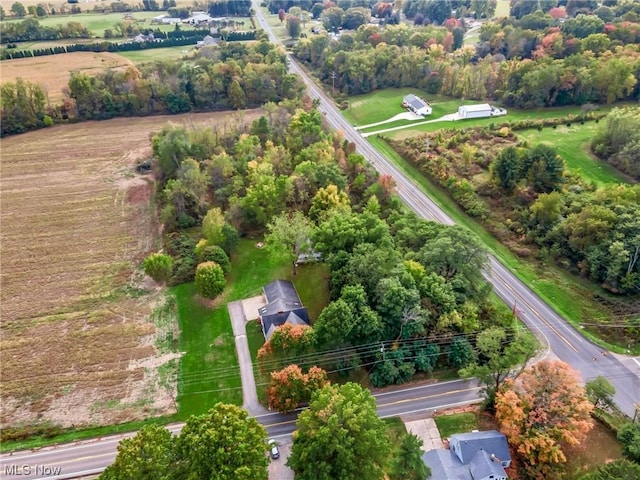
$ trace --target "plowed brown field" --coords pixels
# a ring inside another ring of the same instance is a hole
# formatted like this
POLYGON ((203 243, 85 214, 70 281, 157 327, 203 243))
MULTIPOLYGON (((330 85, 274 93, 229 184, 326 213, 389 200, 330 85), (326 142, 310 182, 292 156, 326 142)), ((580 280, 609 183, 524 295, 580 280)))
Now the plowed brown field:
MULTIPOLYGON (((147 319, 160 294, 156 288, 147 288, 153 293, 139 294, 142 278, 138 265, 145 255, 158 247, 159 237, 152 204, 153 178, 135 174, 134 165, 151 155, 149 136, 167 122, 220 124, 234 117, 233 112, 177 116, 124 119, 60 126, 2 139, 0 170, 1 229, 0 284, 2 415, 0 419, 2 426, 49 421, 61 425, 116 422, 167 412, 174 408, 170 394, 159 386, 155 368, 158 364, 154 340, 155 326, 147 319)), ((258 112, 246 112, 244 119, 251 122, 258 112)))

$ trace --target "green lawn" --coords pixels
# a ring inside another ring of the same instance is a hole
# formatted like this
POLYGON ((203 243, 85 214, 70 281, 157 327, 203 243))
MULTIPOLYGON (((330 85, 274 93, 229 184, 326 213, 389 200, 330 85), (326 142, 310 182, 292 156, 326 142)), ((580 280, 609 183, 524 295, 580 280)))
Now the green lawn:
POLYGON ((242 396, 238 362, 236 355, 234 337, 226 305, 212 311, 197 300, 195 286, 191 283, 177 286, 173 290, 177 298, 180 329, 180 350, 187 353, 181 358, 178 381, 178 394, 179 414, 182 419, 191 415, 205 412, 219 401, 238 405, 242 405, 242 396))
MULTIPOLYGON (((224 303, 213 309, 203 306, 197 299, 194 284, 177 285, 173 290, 177 298, 180 324, 180 351, 188 352, 181 359, 178 381, 179 385, 178 405, 180 418, 185 418, 190 415, 202 413, 219 401, 242 405, 241 384, 233 334, 226 303, 260 294, 263 286, 274 279, 289 279, 294 283, 303 303, 308 309, 313 321, 328 302, 328 267, 323 264, 301 265, 295 277, 288 262, 273 265, 265 249, 256 247, 257 240, 243 239, 231 259, 232 267, 227 286, 222 295, 224 303)), ((264 341, 258 322, 250 322, 246 328, 252 360, 264 341)))
POLYGON ((560 126, 555 129, 548 127, 540 131, 536 129, 530 129, 517 132, 518 136, 533 145, 543 143, 554 146, 565 161, 570 171, 580 176, 585 180, 600 186, 608 184, 627 183, 631 181, 610 165, 601 161, 590 152, 590 143, 600 125, 594 122, 587 122, 582 125, 575 123, 570 127, 560 126))
MULTIPOLYGON (((416 169, 397 154, 383 139, 369 136, 369 142, 382 153, 410 178, 442 208, 456 223, 465 227, 474 232, 489 251, 498 258, 527 285, 561 315, 576 326, 584 318, 594 318, 611 314, 606 308, 592 300, 596 294, 607 296, 605 292, 586 280, 569 274, 565 271, 553 265, 542 265, 525 262, 517 257, 496 239, 479 223, 469 217, 448 197, 447 193, 433 184, 416 169)), ((610 350, 625 354, 626 349, 604 342, 585 330, 581 330, 584 336, 610 350)))
POLYGON ((438 428, 441 438, 449 438, 452 434, 469 432, 478 429, 478 421, 475 413, 471 412, 465 412, 456 414, 437 416, 433 418, 438 428))
POLYGON ((134 62, 139 63, 150 62, 158 60, 169 60, 180 59, 193 54, 195 50, 194 46, 178 46, 176 47, 170 47, 150 49, 131 51, 116 52, 117 54, 134 62))

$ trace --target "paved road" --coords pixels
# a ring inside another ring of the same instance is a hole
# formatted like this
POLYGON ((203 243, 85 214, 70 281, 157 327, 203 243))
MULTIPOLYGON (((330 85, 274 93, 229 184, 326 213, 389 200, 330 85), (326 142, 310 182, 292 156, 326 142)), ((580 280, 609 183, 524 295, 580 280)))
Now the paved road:
MULTIPOLYGON (((77 443, 46 448, 35 452, 18 452, 11 455, 7 454, 0 456, 0 478, 8 480, 61 479, 77 478, 86 475, 99 473, 115 459, 117 444, 124 438, 131 437, 134 433, 111 436, 77 443), (47 474, 55 469, 60 469, 58 474, 47 474)), ((419 412, 430 412, 452 406, 471 403, 479 401, 478 392, 479 388, 474 382, 457 380, 438 384, 402 388, 392 392, 379 393, 375 395, 378 406, 378 413, 383 417, 388 417, 419 412)), ((276 439, 290 436, 295 427, 297 412, 289 415, 274 413, 260 415, 256 417, 266 427, 270 437, 276 439)), ((178 434, 184 424, 178 424, 167 427, 174 433, 178 434)))
MULTIPOLYGON (((599 348, 587 340, 494 257, 490 255, 485 277, 493 286, 495 291, 506 304, 517 309, 519 318, 541 339, 548 353, 567 363, 580 372, 584 381, 600 376, 606 377, 616 388, 615 401, 621 410, 629 416, 633 416, 635 402, 640 402, 640 367, 636 368, 633 363, 610 354, 604 357, 599 348)), ((307 86, 309 95, 320 102, 320 108, 327 122, 335 129, 341 131, 348 140, 356 145, 359 152, 382 174, 391 175, 395 180, 398 194, 403 201, 421 217, 449 225, 454 223, 412 180, 407 177, 355 130, 351 124, 344 119, 332 100, 312 80, 298 64, 293 57, 288 55, 290 70, 300 76, 307 86)), ((259 22, 274 42, 278 41, 271 31, 260 9, 256 4, 258 0, 253 0, 259 22)))

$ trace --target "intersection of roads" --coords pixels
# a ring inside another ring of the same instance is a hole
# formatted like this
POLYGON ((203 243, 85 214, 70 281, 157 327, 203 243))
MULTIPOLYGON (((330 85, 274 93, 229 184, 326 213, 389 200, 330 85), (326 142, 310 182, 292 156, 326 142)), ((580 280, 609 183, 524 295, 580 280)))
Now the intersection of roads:
MULTIPOLYGON (((509 306, 517 306, 518 316, 541 341, 545 349, 543 356, 564 361, 580 372, 585 382, 598 376, 606 377, 617 390, 614 399, 620 410, 633 417, 635 404, 640 402, 640 359, 621 357, 612 354, 604 355, 601 349, 587 340, 544 302, 502 264, 497 258, 491 255, 484 274, 498 296, 509 306)), ((117 445, 121 439, 135 434, 117 435, 25 452, 0 455, 0 478, 9 480, 20 479, 67 479, 98 474, 115 459, 117 445)), ((319 107, 329 125, 340 131, 379 172, 394 177, 398 196, 421 217, 449 225, 454 223, 415 183, 401 172, 352 127, 341 115, 334 103, 312 80, 289 54, 289 69, 304 80, 311 98, 319 100, 319 107)), ((435 410, 479 401, 479 388, 474 381, 456 380, 452 381, 400 389, 375 395, 379 414, 384 417, 421 413, 430 413, 435 410)), ((296 414, 286 415, 271 413, 255 417, 267 428, 270 438, 289 436, 295 427, 296 414)), ((256 18, 273 43, 279 43, 265 19, 257 0, 252 0, 256 18)), ((172 432, 178 433, 184 424, 175 424, 168 427, 172 432)))

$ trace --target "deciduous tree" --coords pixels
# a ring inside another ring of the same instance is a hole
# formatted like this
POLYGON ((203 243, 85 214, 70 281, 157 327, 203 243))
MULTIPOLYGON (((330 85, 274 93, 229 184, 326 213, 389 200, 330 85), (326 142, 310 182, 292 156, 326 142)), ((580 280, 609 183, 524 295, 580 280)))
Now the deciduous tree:
POLYGON ((103 480, 159 480, 171 478, 170 473, 170 468, 174 460, 174 450, 175 440, 171 432, 163 426, 155 425, 145 425, 134 437, 120 441, 117 449, 118 453, 113 464, 106 468, 99 478, 103 480))
POLYGON ((285 259, 290 264, 296 264, 299 254, 311 252, 312 248, 311 243, 311 232, 313 228, 313 223, 300 211, 280 214, 272 219, 267 225, 268 232, 265 237, 265 241, 270 257, 274 262, 278 263, 285 259))
POLYGON ((509 381, 496 396, 496 417, 500 424, 502 432, 506 434, 511 444, 525 461, 525 466, 534 478, 543 479, 560 464, 567 462, 563 449, 564 445, 577 445, 592 427, 590 415, 594 406, 587 400, 584 388, 580 385, 577 373, 565 363, 557 361, 541 361, 524 371, 516 381, 509 381))
POLYGON ((314 392, 329 383, 326 372, 321 368, 313 366, 306 375, 297 364, 292 364, 279 371, 270 372, 270 384, 266 391, 267 396, 270 408, 285 413, 291 412, 297 408, 300 404, 308 402, 314 392))
POLYGON ((291 453, 287 463, 295 472, 297 480, 360 480, 364 478, 371 480, 381 480, 384 476, 383 468, 390 445, 383 423, 377 415, 375 400, 369 391, 354 383, 348 383, 340 386, 328 385, 313 394, 309 407, 299 415, 291 453))
POLYGON ((268 476, 267 437, 266 430, 255 418, 249 417, 246 411, 234 405, 217 403, 207 414, 189 417, 176 443, 176 454, 177 460, 174 466, 177 473, 173 478, 180 478, 188 480, 267 480, 268 476))
POLYGON ((618 430, 618 434, 617 436, 618 440, 622 446, 623 454, 631 460, 640 464, 640 423, 627 423, 618 430))
POLYGON ((594 379, 586 383, 585 388, 587 397, 593 404, 596 409, 598 407, 606 409, 610 408, 614 405, 613 398, 615 394, 615 388, 606 378, 599 376, 594 379))
POLYGON ((478 354, 475 362, 460 371, 462 377, 476 377, 483 387, 482 391, 485 395, 488 408, 493 411, 496 394, 504 383, 509 379, 515 379, 522 373, 528 360, 535 354, 535 342, 529 334, 523 332, 518 334, 515 338, 508 338, 507 334, 504 329, 497 327, 492 327, 478 334, 476 345, 478 354))

